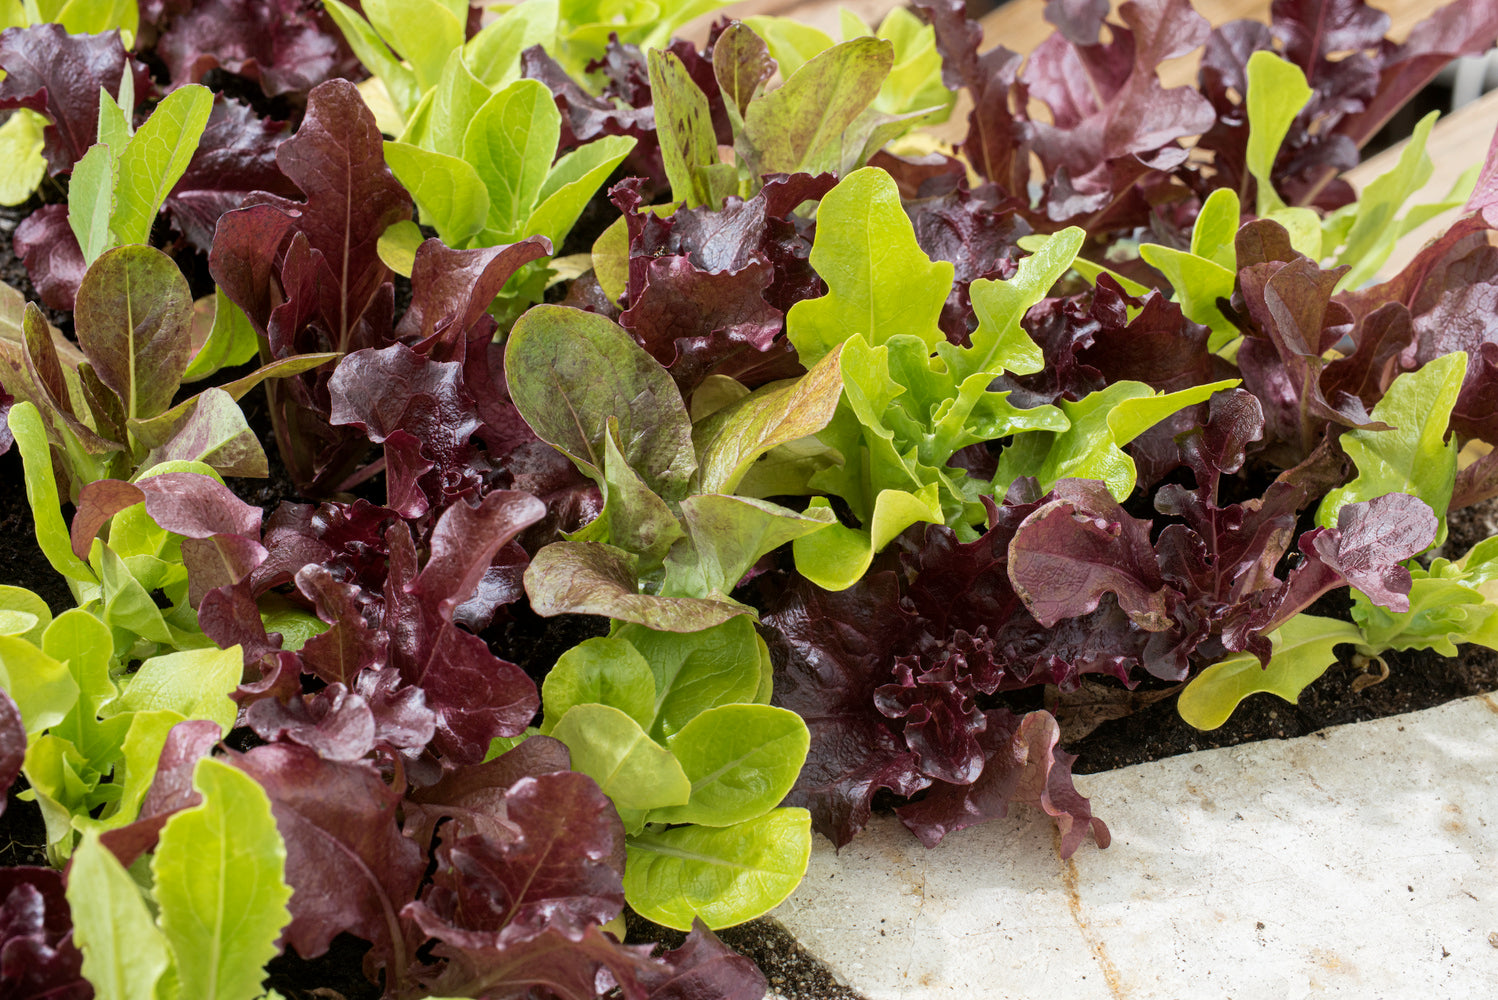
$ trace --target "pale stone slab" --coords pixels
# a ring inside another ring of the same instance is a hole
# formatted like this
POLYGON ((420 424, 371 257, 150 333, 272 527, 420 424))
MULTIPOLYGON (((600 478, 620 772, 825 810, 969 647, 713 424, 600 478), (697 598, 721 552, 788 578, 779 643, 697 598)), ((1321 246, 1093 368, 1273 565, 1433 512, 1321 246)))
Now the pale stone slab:
POLYGON ((1033 810, 952 835, 930 852, 891 817, 880 817, 839 854, 819 838, 805 882, 773 915, 845 983, 873 1000, 965 997, 1075 1000, 1347 997, 1362 1000, 1498 996, 1498 695, 1487 695, 1404 716, 1332 729, 1304 738, 1202 752, 1076 780, 1113 832, 1113 846, 1101 851, 1089 840, 1069 862, 1059 861, 1051 821, 1033 810))

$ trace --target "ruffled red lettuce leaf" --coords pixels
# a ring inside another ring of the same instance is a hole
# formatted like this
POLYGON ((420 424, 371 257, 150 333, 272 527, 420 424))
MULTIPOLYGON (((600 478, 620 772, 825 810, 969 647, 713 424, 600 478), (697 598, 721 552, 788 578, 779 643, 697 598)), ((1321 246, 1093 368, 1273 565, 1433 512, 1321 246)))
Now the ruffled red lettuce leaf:
MULTIPOLYGON (((308 112, 296 134, 276 149, 277 167, 307 196, 304 203, 265 193, 251 196, 250 205, 220 218, 209 259, 211 273, 230 298, 244 310, 277 358, 313 350, 352 351, 391 343, 393 304, 392 274, 377 254, 377 240, 391 224, 411 218, 412 201, 384 164, 382 135, 354 86, 340 79, 320 84, 309 97, 308 112)), ((267 390, 282 454, 295 481, 304 488, 335 486, 356 466, 368 444, 359 436, 328 425, 327 372, 268 383, 267 390)))
POLYGON ((67 220, 67 207, 64 203, 40 206, 17 225, 12 241, 15 255, 22 259, 32 283, 43 303, 54 310, 71 312, 87 267, 80 247, 67 220))
POLYGON ((1269 261, 1241 268, 1238 280, 1249 323, 1237 359, 1245 388, 1254 393, 1264 406, 1266 458, 1285 469, 1307 456, 1324 435, 1326 428, 1383 428, 1369 416, 1364 400, 1345 391, 1325 392, 1321 377, 1330 363, 1324 354, 1353 329, 1353 316, 1346 306, 1333 299, 1332 292, 1344 269, 1323 270, 1307 258, 1299 257, 1291 262, 1269 261))
MULTIPOLYGON (((43 153, 53 176, 68 172, 97 140, 101 88, 117 99, 127 60, 118 32, 72 36, 59 24, 46 23, 24 28, 9 28, 0 34, 0 67, 6 74, 0 85, 0 109, 27 108, 45 115, 51 122, 44 131, 43 153)), ((144 94, 150 85, 144 66, 131 60, 137 94, 144 94)))
POLYGON ((918 246, 933 260, 945 260, 954 264, 954 281, 938 323, 953 343, 967 344, 978 323, 970 302, 970 284, 977 279, 1006 280, 1013 276, 1021 252, 1016 241, 1033 230, 1022 215, 1025 206, 1016 199, 1007 198, 992 184, 969 190, 962 175, 962 182, 950 187, 958 178, 943 172, 904 198, 904 207, 912 222, 918 246))
POLYGON ((282 939, 306 959, 324 954, 335 935, 346 931, 373 943, 366 961, 366 973, 385 968, 389 982, 403 982, 420 938, 400 910, 415 897, 427 865, 421 849, 400 833, 397 817, 402 790, 390 787, 375 767, 367 762, 337 763, 324 758, 307 748, 281 742, 230 755, 230 761, 254 778, 266 790, 287 851, 286 878, 293 891, 289 907, 292 917, 282 939))
POLYGON ((90 1000, 94 995, 93 986, 81 975, 82 955, 73 942, 70 909, 66 900, 64 874, 49 868, 21 866, 0 869, 0 994, 17 998, 46 997, 50 1000, 90 1000))
POLYGON ((932 780, 921 773, 919 758, 888 725, 875 706, 875 689, 891 681, 892 650, 909 642, 906 632, 914 626, 914 616, 900 606, 897 581, 892 573, 869 575, 846 591, 832 593, 798 579, 764 622, 773 629, 770 646, 776 665, 774 703, 797 712, 806 721, 812 738, 806 762, 785 804, 809 809, 814 828, 841 848, 870 820, 873 797, 883 788, 907 796, 929 786, 932 780))
POLYGON ((1089 800, 1078 793, 1072 781, 1071 766, 1076 758, 1059 749, 1060 728, 1049 712, 1035 711, 1019 717, 1001 708, 985 712, 985 727, 977 734, 985 762, 980 775, 968 784, 939 784, 918 801, 896 809, 901 821, 930 848, 951 832, 1007 815, 1011 803, 1021 803, 1039 808, 1055 819, 1060 835, 1060 854, 1064 859, 1073 855, 1090 830, 1099 848, 1109 847, 1111 836, 1105 823, 1092 815, 1089 800))
POLYGON ((811 245, 810 224, 791 214, 802 201, 819 199, 835 183, 831 175, 774 177, 750 200, 730 198, 722 209, 680 209, 666 219, 639 210, 642 186, 635 180, 616 186, 610 195, 625 214, 630 237, 629 276, 620 323, 666 368, 686 394, 710 374, 728 375, 752 386, 801 372, 794 350, 784 338, 784 314, 795 302, 818 294, 823 286, 808 261, 811 245))
POLYGON ((320 83, 335 78, 362 77, 363 70, 335 23, 317 0, 201 0, 190 4, 174 4, 172 10, 157 13, 155 51, 169 69, 173 86, 199 82, 208 71, 218 67, 258 82, 266 95, 304 95, 320 83))
MULTIPOLYGON (((440 825, 445 840, 451 843, 470 837, 480 837, 501 844, 514 835, 507 821, 507 793, 520 779, 569 771, 570 756, 565 745, 549 737, 532 736, 496 758, 449 772, 433 785, 411 790, 403 807, 405 835, 424 847, 432 845, 433 837, 440 825)), ((621 853, 613 859, 615 870, 622 870, 624 861, 621 853)), ((622 840, 615 849, 622 851, 622 840)))
POLYGON ((162 211, 192 248, 206 253, 211 249, 218 218, 243 206, 252 192, 263 191, 288 199, 299 194, 295 184, 278 169, 275 151, 290 132, 286 123, 258 116, 248 106, 220 95, 215 102, 197 150, 184 173, 163 203, 162 211))

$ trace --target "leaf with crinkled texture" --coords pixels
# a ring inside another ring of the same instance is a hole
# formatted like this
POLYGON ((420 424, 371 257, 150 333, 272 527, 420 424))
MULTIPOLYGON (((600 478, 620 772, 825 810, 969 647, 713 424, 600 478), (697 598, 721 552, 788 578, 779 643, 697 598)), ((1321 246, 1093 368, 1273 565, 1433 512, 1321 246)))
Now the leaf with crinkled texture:
POLYGON ((1076 758, 1059 749, 1060 730, 1055 719, 1046 711, 1029 712, 1020 719, 1001 709, 987 712, 987 726, 980 735, 987 759, 982 774, 970 785, 941 785, 919 802, 897 808, 898 817, 930 849, 950 833, 1005 814, 1013 801, 1037 806, 1055 819, 1060 833, 1060 857, 1071 858, 1090 830, 1099 848, 1108 848, 1112 836, 1102 820, 1092 815, 1089 801, 1077 792, 1072 781, 1071 766, 1076 758))
POLYGON ((775 630, 771 647, 777 666, 774 702, 806 718, 811 735, 807 762, 785 804, 809 808, 815 829, 841 848, 869 821, 874 795, 883 787, 901 795, 911 795, 932 783, 919 769, 920 760, 888 727, 874 705, 874 689, 886 680, 893 652, 914 625, 913 616, 899 605, 898 585, 892 573, 866 577, 847 591, 830 593, 802 582, 791 588, 765 622, 775 630))
POLYGON ((0 966, 0 988, 17 997, 45 996, 57 1000, 91 1000, 95 989, 81 974, 82 955, 72 941, 73 930, 61 871, 43 867, 17 866, 0 870, 0 935, 0 952, 6 959, 0 966))
POLYGON ((28 274, 43 303, 51 308, 71 311, 74 307, 75 297, 88 267, 77 239, 68 222, 68 207, 62 204, 42 205, 21 221, 16 228, 13 243, 16 255, 23 260, 28 274))
POLYGON ((1038 508, 1023 521, 1009 546, 1009 571, 1012 582, 1032 614, 1044 625, 1052 626, 1061 620, 1094 612, 1104 592, 1115 595, 1124 611, 1145 630, 1160 631, 1169 627, 1168 592, 1160 577, 1149 535, 1150 523, 1127 515, 1100 482, 1070 479, 1057 487, 1058 498, 1038 508))
POLYGON ((283 937, 303 957, 321 956, 336 935, 346 931, 373 943, 373 968, 387 968, 394 981, 402 980, 410 955, 419 942, 412 939, 409 926, 399 916, 402 907, 415 896, 426 865, 419 846, 401 835, 395 817, 401 794, 391 790, 371 763, 333 763, 302 747, 282 744, 257 747, 243 754, 231 754, 229 761, 249 774, 267 791, 287 851, 286 878, 293 890, 290 907, 293 918, 283 937))
POLYGON ((1301 576, 1317 583, 1330 570, 1380 605, 1398 612, 1408 611, 1411 576, 1404 562, 1428 548, 1436 538, 1439 523, 1431 507, 1419 498, 1398 492, 1385 494, 1368 501, 1349 503, 1339 508, 1336 528, 1317 528, 1300 539, 1302 551, 1313 558, 1291 577, 1289 605, 1302 607, 1309 602, 1305 593, 1311 585, 1301 581, 1301 576))
POLYGON ((630 558, 625 551, 597 542, 557 542, 543 548, 532 560, 525 573, 525 586, 534 610, 543 617, 570 613, 598 614, 664 631, 693 632, 716 625, 739 615, 754 615, 753 609, 721 595, 699 598, 663 597, 640 593, 630 558))

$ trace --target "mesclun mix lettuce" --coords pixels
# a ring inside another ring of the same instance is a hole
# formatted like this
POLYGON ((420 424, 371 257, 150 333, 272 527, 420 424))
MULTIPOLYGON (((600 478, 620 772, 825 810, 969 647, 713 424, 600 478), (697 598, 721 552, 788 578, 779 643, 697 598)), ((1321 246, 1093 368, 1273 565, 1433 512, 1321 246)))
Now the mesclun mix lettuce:
POLYGON ((14 243, 54 321, 13 289, 0 296, 0 453, 15 445, 41 551, 71 588, 70 608, 0 583, 0 785, 24 779, 45 820, 49 868, 0 869, 0 992, 61 997, 259 997, 276 950, 316 960, 347 934, 385 997, 760 998, 766 980, 711 932, 767 912, 798 886, 817 833, 847 845, 883 798, 926 845, 1026 803, 1054 818, 1063 856, 1111 834, 1081 794, 1042 686, 1184 684, 1178 710, 1193 726, 1218 726, 1255 691, 1293 699, 1349 646, 1370 684, 1392 651, 1498 644, 1495 540, 1442 555, 1452 510, 1498 495, 1498 151, 1436 204, 1411 204, 1430 173, 1431 118, 1421 121, 1395 168, 1357 195, 1342 176, 1377 129, 1450 58, 1485 50, 1498 36, 1492 3, 1456 0, 1396 42, 1364 0, 1278 0, 1268 22, 1211 26, 1183 0, 1048 5, 1057 32, 1028 57, 987 48, 960 0, 932 0, 869 27, 847 14, 839 39, 781 18, 718 22, 700 45, 670 35, 712 2, 535 0, 481 14, 463 1, 214 0, 10 5, 0 46, 2 201, 39 200, 14 243), (1386 263, 1399 234, 1458 204, 1463 216, 1397 273, 1386 263), (691 936, 673 952, 622 942, 624 907, 691 936), (907 134, 949 115, 967 90, 967 136, 953 151, 907 134), (1165 87, 1160 66, 1201 47, 1197 86, 1165 87), (1342 587, 1352 594, 1348 621, 1310 612, 1342 587), (236 476, 279 476, 251 505, 236 476))

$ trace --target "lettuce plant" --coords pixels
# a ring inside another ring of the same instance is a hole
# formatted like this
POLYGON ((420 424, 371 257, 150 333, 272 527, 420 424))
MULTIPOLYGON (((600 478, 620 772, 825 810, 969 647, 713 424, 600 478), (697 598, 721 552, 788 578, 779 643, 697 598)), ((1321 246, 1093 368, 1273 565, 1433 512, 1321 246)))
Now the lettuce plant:
MULTIPOLYGON (((31 471, 28 482, 53 479, 53 467, 62 475, 57 485, 28 487, 76 498, 83 485, 102 478, 131 478, 138 470, 171 461, 200 461, 226 475, 267 475, 265 454, 235 402, 266 378, 288 376, 317 367, 336 356, 330 353, 292 358, 270 364, 222 387, 212 387, 173 406, 174 395, 191 368, 199 378, 213 369, 213 351, 195 365, 194 356, 211 341, 215 346, 230 333, 211 334, 193 349, 193 306, 182 274, 168 256, 145 245, 120 246, 98 257, 78 289, 77 347, 49 327, 36 306, 27 306, 0 346, 6 390, 20 400, 8 418, 31 471)), ((214 323, 233 324, 234 317, 227 309, 214 323)))
MULTIPOLYGON (((949 524, 967 537, 981 516, 980 496, 1002 495, 1019 476, 1035 476, 1046 489, 1064 477, 1103 478, 1117 497, 1126 497, 1134 487, 1135 465, 1120 448, 1159 420, 1234 383, 1221 381, 1162 395, 1140 382, 1121 381, 1075 402, 1019 408, 989 387, 1005 372, 1035 373, 1044 366, 1040 352, 1019 323, 1070 266, 1083 237, 1079 231, 1058 234, 1005 281, 973 281, 969 294, 980 322, 968 345, 951 344, 937 325, 955 273, 949 263, 931 261, 920 248, 891 177, 872 167, 850 175, 822 200, 811 262, 830 287, 827 295, 798 302, 787 314, 787 335, 805 363, 815 360, 840 343, 845 402, 819 439, 842 455, 842 462, 812 475, 798 492, 825 491, 846 499, 860 527, 837 526, 797 542, 797 568, 819 585, 838 590, 860 578, 876 554, 905 528, 920 521, 949 524), (1009 437, 991 482, 985 483, 948 464, 962 448, 1009 437)), ((812 507, 828 507, 826 499, 813 498, 812 507)))
POLYGON ((238 652, 202 648, 146 658, 129 678, 119 678, 123 664, 114 653, 115 639, 109 626, 89 611, 78 607, 52 619, 29 592, 8 588, 4 598, 10 618, 25 614, 36 620, 29 629, 0 636, 0 667, 4 672, 4 686, 18 706, 27 733, 24 772, 46 821, 49 859, 59 865, 72 854, 78 834, 118 828, 134 821, 154 775, 157 758, 172 727, 187 718, 208 718, 227 728, 233 724, 236 709, 228 696, 238 684, 242 658, 238 652))
POLYGON ((208 996, 249 1000, 262 994, 263 966, 277 953, 277 937, 290 918, 286 904, 292 892, 283 879, 287 855, 265 792, 248 774, 217 758, 199 758, 191 772, 191 790, 198 803, 171 813, 162 825, 150 863, 150 896, 95 833, 84 837, 69 869, 67 897, 72 911, 75 940, 83 953, 83 971, 100 995, 127 998, 208 996))

